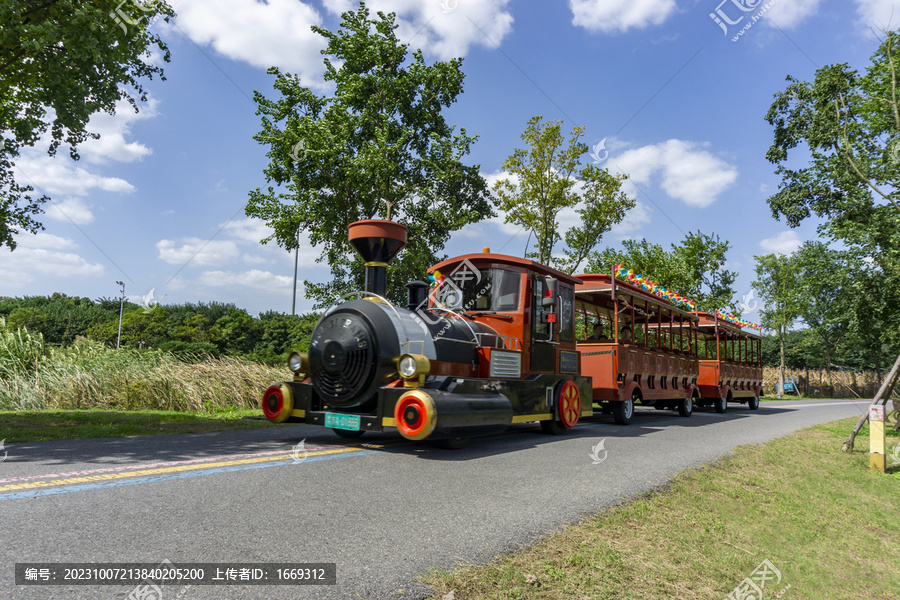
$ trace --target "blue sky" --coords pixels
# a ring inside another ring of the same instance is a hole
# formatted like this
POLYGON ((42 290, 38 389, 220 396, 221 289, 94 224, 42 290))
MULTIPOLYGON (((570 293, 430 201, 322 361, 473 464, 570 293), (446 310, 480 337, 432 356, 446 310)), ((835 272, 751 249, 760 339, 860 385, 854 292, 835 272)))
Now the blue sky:
MULTIPOLYGON (((738 271, 738 301, 752 290, 754 255, 790 251, 817 236, 813 220, 794 230, 772 218, 766 201, 780 183, 765 155, 773 134, 764 117, 775 93, 785 88, 787 74, 809 82, 817 67, 842 62, 863 70, 877 45, 876 33, 900 21, 900 4, 885 0, 575 0, 562 3, 527 0, 380 0, 367 3, 371 9, 397 12, 401 39, 423 49, 428 62, 464 56, 465 91, 446 113, 448 121, 480 137, 467 161, 479 164, 486 179, 495 181, 531 116, 563 120, 566 133, 575 125, 585 126, 584 142, 605 145, 597 154, 605 168, 630 174, 628 190, 639 203, 598 246, 616 246, 625 238, 645 238, 668 247, 696 229, 730 241, 729 268, 738 271)), ((252 312, 290 311, 294 254, 260 240, 269 234, 264 224, 243 216, 249 190, 264 186, 265 149, 251 138, 260 129, 252 97, 255 90, 274 98, 268 65, 298 74, 320 94, 329 91, 322 83, 322 39, 308 28, 314 23, 335 30, 340 12, 357 6, 348 0, 169 0, 178 16, 171 24, 153 23, 172 49, 172 62, 164 66, 167 80, 149 83, 150 100, 136 116, 129 108, 93 118, 90 128, 102 136, 81 146, 82 160, 74 163, 63 150, 52 160, 35 148, 18 163, 22 175, 54 198, 42 218, 47 230, 38 235, 20 234, 16 252, 0 251, 0 296, 46 295, 57 292, 94 298, 118 296, 117 279, 126 282, 126 295, 137 301, 154 289, 154 299, 163 303, 229 301, 252 312)), ((450 256, 480 250, 486 239, 494 251, 522 255, 528 235, 498 218, 456 232, 446 250, 450 256)), ((314 261, 320 253, 304 241, 300 253, 300 280, 326 281, 327 267, 314 261)), ((312 308, 299 287, 298 312, 312 308)), ((758 322, 758 308, 743 315, 758 322)))

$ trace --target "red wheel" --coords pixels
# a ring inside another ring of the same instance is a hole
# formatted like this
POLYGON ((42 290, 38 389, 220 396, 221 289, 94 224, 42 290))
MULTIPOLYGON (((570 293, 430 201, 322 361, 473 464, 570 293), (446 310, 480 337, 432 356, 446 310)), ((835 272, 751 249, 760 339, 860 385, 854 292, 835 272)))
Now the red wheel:
POLYGON ((402 396, 395 406, 394 415, 396 426, 403 437, 415 441, 422 440, 432 433, 436 424, 436 412, 432 398, 426 393, 419 390, 407 392, 402 396))
POLYGON ((293 408, 293 399, 291 391, 288 386, 281 384, 271 384, 264 393, 261 405, 266 418, 274 422, 279 423, 285 422, 291 415, 293 408))
POLYGON ((560 420, 563 426, 568 429, 574 427, 577 423, 581 413, 581 406, 580 393, 576 384, 572 381, 565 381, 560 392, 558 402, 558 412, 560 420))

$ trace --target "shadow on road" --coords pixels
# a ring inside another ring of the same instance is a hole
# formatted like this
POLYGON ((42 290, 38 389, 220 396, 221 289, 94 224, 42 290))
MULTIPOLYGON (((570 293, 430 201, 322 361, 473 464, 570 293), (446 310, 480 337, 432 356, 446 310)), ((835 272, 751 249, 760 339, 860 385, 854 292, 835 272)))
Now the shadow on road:
POLYGON ((0 469, 0 476, 17 475, 15 465, 40 462, 44 468, 62 468, 74 466, 109 466, 233 457, 237 455, 281 452, 290 453, 295 445, 303 441, 307 450, 345 447, 413 455, 426 460, 449 461, 466 461, 579 438, 596 438, 600 427, 609 437, 638 438, 671 427, 706 427, 718 422, 777 416, 792 409, 763 407, 757 412, 738 405, 733 405, 722 415, 708 409, 696 409, 692 418, 682 418, 669 409, 659 411, 642 407, 636 408, 632 424, 625 426, 615 424, 610 416, 598 413, 593 417, 581 420, 578 426, 561 436, 544 435, 537 423, 515 424, 502 434, 472 439, 469 445, 460 449, 439 448, 434 442, 423 443, 409 442, 394 431, 376 433, 370 432, 355 440, 340 438, 329 430, 314 426, 300 425, 289 427, 190 434, 182 434, 7 444, 8 457, 0 469))

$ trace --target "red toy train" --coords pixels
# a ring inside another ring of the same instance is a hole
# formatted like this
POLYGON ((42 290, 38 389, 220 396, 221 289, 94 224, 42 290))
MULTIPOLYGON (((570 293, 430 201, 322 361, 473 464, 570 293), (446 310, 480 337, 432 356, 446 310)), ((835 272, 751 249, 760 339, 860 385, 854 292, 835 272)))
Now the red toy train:
POLYGON ((722 413, 730 401, 746 403, 756 410, 761 389, 760 337, 715 315, 694 312, 684 300, 640 283, 617 280, 616 273, 571 276, 530 260, 486 251, 445 260, 428 270, 434 283, 410 282, 407 307, 396 306, 385 299, 386 265, 406 244, 406 228, 395 222, 372 220, 350 224, 349 240, 366 261, 365 293, 326 311, 314 330, 307 354, 293 353, 288 360, 294 380, 273 384, 263 393, 262 408, 267 418, 275 422, 301 422, 329 427, 344 438, 393 427, 409 440, 443 440, 447 445, 460 444, 468 438, 501 432, 513 423, 540 422, 542 430, 555 435, 575 426, 581 418, 593 416, 595 406, 623 425, 631 421, 636 403, 662 409, 677 409, 682 416, 691 416, 695 405, 712 405, 722 413))

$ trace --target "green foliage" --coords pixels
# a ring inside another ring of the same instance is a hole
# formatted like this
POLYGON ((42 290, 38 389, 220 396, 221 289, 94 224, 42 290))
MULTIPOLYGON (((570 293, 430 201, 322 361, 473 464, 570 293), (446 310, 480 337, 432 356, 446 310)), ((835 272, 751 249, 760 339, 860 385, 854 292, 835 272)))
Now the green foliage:
POLYGON ((824 363, 830 386, 832 357, 837 346, 849 332, 860 296, 859 291, 854 284, 855 266, 859 261, 858 253, 832 250, 820 242, 806 242, 795 254, 798 271, 796 286, 798 294, 798 314, 818 339, 825 356, 824 363))
POLYGON ((114 115, 116 101, 126 99, 137 112, 137 99, 147 101, 141 80, 163 75, 162 69, 148 61, 151 48, 156 47, 165 61, 169 62, 169 51, 158 35, 149 33, 145 19, 161 16, 167 19, 175 14, 165 2, 120 2, 113 0, 78 1, 74 0, 0 2, 0 120, 0 131, 4 132, 0 155, 0 222, 0 244, 15 250, 13 235, 21 230, 35 232, 43 227, 35 218, 47 196, 34 198, 32 186, 19 184, 15 176, 15 165, 22 149, 34 145, 49 128, 52 140, 48 152, 53 157, 61 143, 69 145, 71 158, 78 159, 77 146, 89 137, 100 137, 85 130, 89 117, 101 110, 114 115), (110 14, 127 17, 132 27, 120 27, 110 14))
POLYGON ((40 332, 47 344, 58 346, 68 345, 74 342, 77 335, 85 335, 90 328, 105 322, 118 319, 118 300, 113 308, 94 302, 88 298, 72 297, 55 292, 51 297, 0 298, 0 316, 6 316, 10 328, 26 328, 34 332, 40 332))
POLYGON ((757 279, 753 284, 765 306, 761 311, 762 325, 769 329, 775 330, 779 341, 781 374, 779 378, 779 389, 783 390, 783 371, 786 359, 786 333, 800 315, 801 308, 800 304, 801 296, 797 284, 799 269, 798 260, 793 256, 770 254, 763 256, 756 256, 756 273, 757 279))
POLYGON ((566 147, 560 121, 543 122, 543 117, 537 116, 530 119, 522 136, 529 149, 517 149, 503 162, 503 170, 513 177, 498 180, 493 188, 496 206, 506 213, 505 222, 522 226, 535 236, 537 251, 526 256, 569 273, 574 272, 607 232, 624 218, 626 212, 635 206, 635 202, 620 190, 626 175, 614 176, 592 164, 580 168, 580 158, 589 151, 587 145, 579 141, 585 127, 574 127, 566 147), (558 214, 567 209, 575 210, 581 223, 560 234, 558 224, 558 214), (566 246, 562 256, 554 256, 553 249, 559 241, 564 241, 566 246))
MULTIPOLYGON (((824 367, 825 359, 819 341, 809 329, 788 330, 785 335, 785 367, 791 369, 814 368, 824 367)), ((762 337, 762 365, 766 367, 777 367, 781 364, 780 345, 780 339, 778 335, 768 334, 762 337)), ((852 365, 849 361, 844 360, 838 364, 852 365)), ((845 358, 835 356, 835 360, 840 361, 845 358)))
MULTIPOLYGON (((861 294, 865 284, 877 284, 864 294, 871 304, 853 327, 862 336, 875 336, 875 345, 887 344, 897 346, 900 341, 900 179, 900 90, 898 86, 900 55, 898 32, 888 30, 863 74, 844 64, 828 65, 818 70, 812 83, 788 77, 788 87, 776 95, 765 119, 774 127, 774 141, 767 154, 782 179, 779 191, 768 200, 774 217, 783 217, 793 228, 812 215, 825 219, 818 229, 822 234, 845 245, 866 261, 855 275, 855 288, 861 294), (789 168, 791 154, 801 146, 808 155, 808 167, 789 168)), ((879 353, 873 346, 869 352, 879 353)))
POLYGON ((762 323, 766 328, 778 331, 783 335, 784 331, 791 327, 800 314, 800 295, 798 291, 797 280, 799 269, 798 262, 795 257, 775 254, 754 257, 757 261, 756 270, 757 280, 752 284, 767 307, 761 311, 762 323))
POLYGON ((813 213, 830 220, 823 226, 832 236, 843 237, 846 229, 862 225, 868 230, 872 224, 867 221, 879 207, 900 211, 897 201, 897 182, 900 175, 900 165, 893 146, 900 138, 900 97, 897 93, 897 64, 900 59, 896 32, 886 32, 886 38, 873 56, 866 74, 861 75, 845 64, 829 65, 819 69, 813 83, 802 82, 789 76, 787 89, 777 94, 765 119, 775 128, 775 139, 766 157, 778 166, 778 172, 783 178, 779 192, 768 200, 775 216, 783 215, 793 227, 813 213), (811 154, 810 167, 792 171, 786 165, 789 151, 804 143, 811 154))
POLYGON ((732 287, 737 273, 725 269, 727 252, 730 248, 730 242, 722 241, 716 234, 708 235, 699 231, 688 233, 680 245, 672 244, 669 252, 661 246, 646 240, 623 240, 621 251, 607 248, 590 256, 586 271, 593 273, 611 273, 614 264, 621 264, 695 301, 699 310, 728 309, 739 315, 733 301, 735 292, 732 287))
MULTIPOLYGON (((269 311, 255 318, 232 304, 210 303, 170 305, 157 305, 150 309, 126 302, 122 320, 121 341, 122 348, 166 350, 186 361, 202 360, 206 357, 243 356, 272 364, 283 364, 290 352, 304 349, 304 342, 309 340, 318 315, 293 316, 269 311)), ((81 335, 115 348, 118 332, 118 302, 101 299, 95 302, 85 298, 69 297, 63 294, 54 294, 50 297, 0 298, 0 318, 6 318, 8 329, 14 331, 21 328, 40 335, 47 344, 58 346, 71 346, 81 335)))
POLYGON ((452 232, 491 215, 487 187, 476 166, 461 163, 476 139, 461 129, 457 136, 441 114, 463 91, 462 59, 426 64, 420 50, 407 59, 408 46, 397 39, 394 13, 371 19, 364 3, 357 10, 344 13, 337 33, 313 26, 313 30, 327 39, 324 80, 335 83, 334 96, 317 96, 294 75, 270 68, 280 98, 272 101, 256 91, 257 114, 262 116, 262 130, 253 138, 269 147, 266 180, 280 187, 251 191, 246 214, 265 220, 274 231, 270 239, 290 250, 297 246, 298 230, 307 232, 312 246, 323 249, 319 261, 326 261, 332 270, 331 284, 304 283, 308 294, 323 307, 350 290, 362 288, 363 264, 347 242, 347 226, 354 221, 375 218, 393 219, 409 227, 408 245, 388 269, 389 297, 400 302, 405 295, 405 282, 420 278, 437 259, 452 232))

